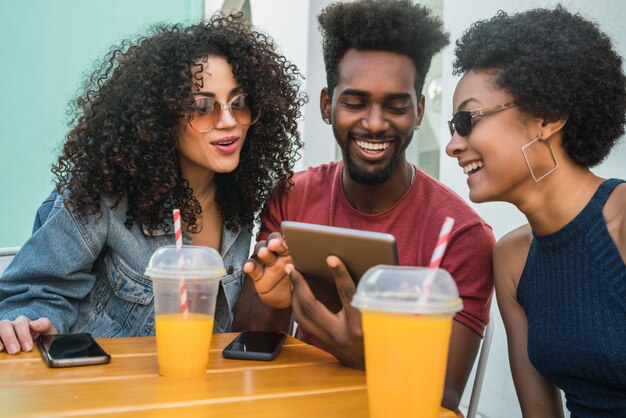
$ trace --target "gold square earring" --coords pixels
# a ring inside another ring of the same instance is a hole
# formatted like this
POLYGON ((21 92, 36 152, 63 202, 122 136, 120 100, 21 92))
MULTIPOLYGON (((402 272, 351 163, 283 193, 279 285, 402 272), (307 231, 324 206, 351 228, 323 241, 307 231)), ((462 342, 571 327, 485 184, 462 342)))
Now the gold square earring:
POLYGON ((521 149, 524 159, 532 177, 535 182, 538 182, 553 172, 558 168, 558 163, 550 142, 549 140, 546 140, 545 143, 549 150, 553 161, 554 165, 551 169, 541 176, 539 177, 536 176, 532 168, 525 152, 528 147, 529 147, 542 138, 542 134, 539 135, 530 142, 522 147, 521 149))

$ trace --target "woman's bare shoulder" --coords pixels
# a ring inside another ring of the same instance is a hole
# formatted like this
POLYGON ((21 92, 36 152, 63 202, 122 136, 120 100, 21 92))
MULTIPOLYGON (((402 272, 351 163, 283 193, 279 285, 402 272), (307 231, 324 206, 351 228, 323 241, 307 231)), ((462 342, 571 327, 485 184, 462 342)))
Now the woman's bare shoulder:
POLYGON ((508 251, 518 249, 519 247, 523 247, 528 248, 532 239, 532 232, 531 228, 529 224, 524 224, 515 229, 512 230, 500 238, 497 243, 495 247, 501 248, 508 251))
POLYGON ((493 258, 494 274, 496 281, 507 281, 516 288, 525 264, 532 237, 532 232, 529 225, 525 224, 511 231, 498 240, 493 253, 493 258))
POLYGON ((609 232, 625 263, 626 263, 626 183, 622 183, 616 187, 604 206, 603 213, 607 226, 609 232))
POLYGON ((622 183, 617 185, 611 194, 606 203, 603 211, 606 219, 609 221, 614 218, 616 218, 623 222, 626 217, 626 183, 622 183))

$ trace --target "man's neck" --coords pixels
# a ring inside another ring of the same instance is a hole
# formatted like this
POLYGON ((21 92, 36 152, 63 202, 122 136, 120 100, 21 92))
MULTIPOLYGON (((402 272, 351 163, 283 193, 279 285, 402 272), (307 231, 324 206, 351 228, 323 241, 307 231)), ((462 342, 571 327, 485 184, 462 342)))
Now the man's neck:
POLYGON ((414 175, 413 166, 406 160, 399 164, 386 181, 380 184, 369 185, 358 183, 351 179, 344 165, 342 177, 343 191, 348 201, 353 208, 360 212, 368 214, 372 214, 384 212, 393 206, 403 197, 410 186, 414 175))

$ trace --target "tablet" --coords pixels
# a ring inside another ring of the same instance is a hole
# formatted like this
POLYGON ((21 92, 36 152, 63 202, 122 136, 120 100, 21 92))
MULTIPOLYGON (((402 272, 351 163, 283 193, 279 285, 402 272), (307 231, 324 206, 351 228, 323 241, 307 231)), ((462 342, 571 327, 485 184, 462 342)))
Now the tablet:
POLYGON ((330 255, 335 255, 343 261, 356 285, 363 274, 370 268, 378 264, 397 265, 398 261, 395 238, 391 234, 288 221, 282 221, 281 228, 296 269, 304 276, 317 299, 333 312, 337 312, 343 308, 338 295, 334 279, 326 264, 326 258, 330 255))

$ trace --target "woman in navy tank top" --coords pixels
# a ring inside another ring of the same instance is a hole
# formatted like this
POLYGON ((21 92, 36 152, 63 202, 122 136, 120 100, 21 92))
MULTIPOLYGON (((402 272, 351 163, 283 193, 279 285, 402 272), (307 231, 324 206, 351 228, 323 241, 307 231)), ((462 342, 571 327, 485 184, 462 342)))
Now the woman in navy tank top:
POLYGON ((563 417, 559 389, 564 390, 571 417, 626 417, 626 184, 621 180, 599 178, 590 169, 605 159, 624 131, 626 108, 626 80, 622 67, 622 59, 615 51, 609 38, 594 23, 559 6, 554 9, 536 9, 512 15, 501 12, 491 19, 478 22, 470 27, 456 43, 455 74, 463 74, 454 94, 454 115, 449 123, 452 138, 447 147, 447 154, 457 159, 466 174, 471 200, 475 202, 504 201, 512 203, 526 216, 529 223, 503 236, 494 250, 494 273, 498 303, 506 328, 511 369, 523 415, 531 417, 563 417))

